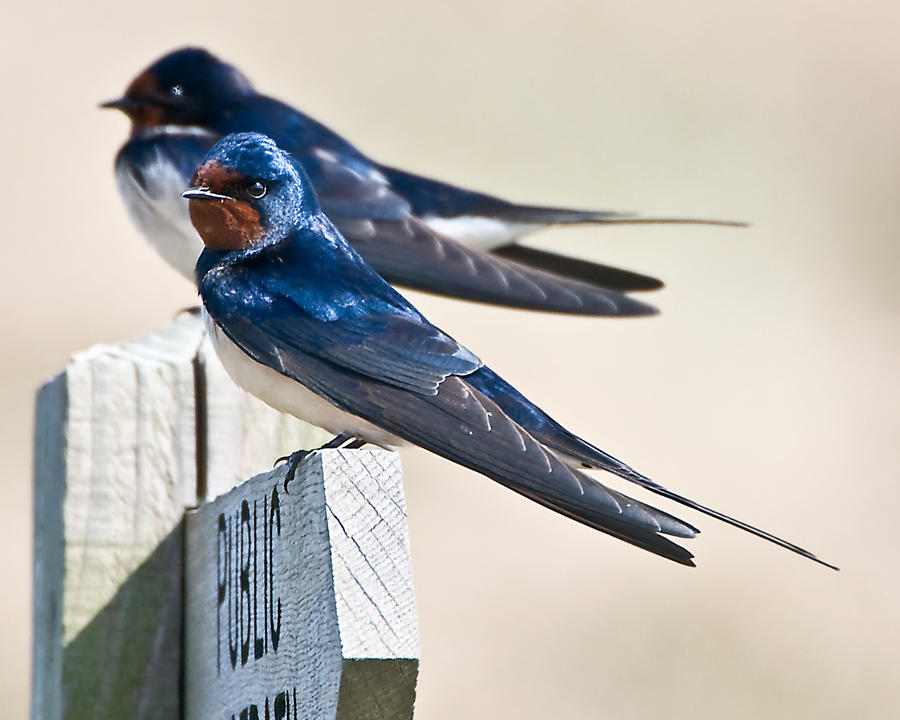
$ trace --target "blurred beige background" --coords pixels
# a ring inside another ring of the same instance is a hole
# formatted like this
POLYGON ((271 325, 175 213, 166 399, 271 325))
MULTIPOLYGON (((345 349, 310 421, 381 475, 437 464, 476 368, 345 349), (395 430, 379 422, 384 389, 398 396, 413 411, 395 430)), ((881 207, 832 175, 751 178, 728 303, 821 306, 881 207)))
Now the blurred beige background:
POLYGON ((3 44, 2 197, 6 249, 2 294, 0 546, 4 547, 0 676, 5 718, 26 717, 30 618, 30 455, 34 390, 72 354, 95 343, 121 341, 167 323, 177 309, 194 302, 195 290, 166 267, 130 225, 113 184, 112 160, 128 129, 124 117, 97 109, 155 57, 185 43, 202 44, 239 65, 261 89, 290 101, 345 134, 378 159, 523 201, 751 220, 753 228, 624 227, 547 232, 533 243, 659 275, 669 286, 651 298, 665 311, 657 319, 624 321, 554 317, 492 310, 416 295, 422 309, 565 423, 663 483, 808 547, 844 569, 837 574, 696 514, 684 513, 705 531, 691 546, 700 564, 694 571, 667 563, 551 514, 470 472, 414 450, 404 454, 423 649, 417 718, 883 718, 900 716, 900 575, 897 565, 900 296, 897 275, 900 216, 900 6, 890 2, 626 3, 598 0, 551 3, 487 2, 170 3, 157 0, 142 9, 120 2, 8 8, 3 44))

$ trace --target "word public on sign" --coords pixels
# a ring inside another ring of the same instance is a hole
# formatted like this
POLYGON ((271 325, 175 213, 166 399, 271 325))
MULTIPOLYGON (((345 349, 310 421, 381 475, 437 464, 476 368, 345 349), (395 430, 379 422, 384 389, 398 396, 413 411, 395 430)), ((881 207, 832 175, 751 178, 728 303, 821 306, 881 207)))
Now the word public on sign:
POLYGON ((217 533, 217 572, 216 599, 217 671, 223 670, 223 657, 228 659, 224 666, 234 670, 238 665, 244 666, 251 660, 259 660, 268 652, 277 652, 281 634, 282 604, 276 589, 278 574, 275 563, 274 545, 281 534, 281 510, 278 488, 274 487, 260 498, 243 499, 233 512, 218 514, 217 533))

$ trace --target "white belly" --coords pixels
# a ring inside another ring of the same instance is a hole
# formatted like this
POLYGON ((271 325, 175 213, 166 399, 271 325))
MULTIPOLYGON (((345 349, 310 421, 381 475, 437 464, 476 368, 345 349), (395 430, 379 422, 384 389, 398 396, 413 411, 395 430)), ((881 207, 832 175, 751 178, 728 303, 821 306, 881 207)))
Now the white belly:
POLYGON ((423 217, 423 222, 434 231, 451 238, 469 247, 480 250, 487 250, 513 243, 523 236, 538 229, 543 226, 538 224, 509 222, 481 216, 461 216, 453 218, 432 217, 423 217))
POLYGON ((144 168, 144 186, 142 186, 127 168, 121 165, 116 168, 117 183, 130 216, 138 228, 169 265, 193 282, 195 264, 203 248, 203 243, 190 221, 187 200, 180 196, 186 188, 185 179, 176 167, 158 155, 158 161, 144 168))
POLYGON ((220 361, 236 384, 277 410, 294 416, 337 435, 348 433, 386 448, 397 447, 408 443, 386 431, 338 408, 300 383, 254 360, 233 343, 215 323, 204 308, 202 312, 204 323, 213 346, 220 361))

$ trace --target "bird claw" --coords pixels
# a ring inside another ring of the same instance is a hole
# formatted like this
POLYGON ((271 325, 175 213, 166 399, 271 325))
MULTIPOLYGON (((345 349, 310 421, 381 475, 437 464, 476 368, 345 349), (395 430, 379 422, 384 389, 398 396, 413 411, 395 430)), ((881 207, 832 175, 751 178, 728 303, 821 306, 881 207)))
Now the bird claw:
POLYGON ((293 480, 297 470, 304 459, 309 455, 320 450, 338 448, 349 442, 352 444, 349 447, 357 448, 366 443, 364 439, 356 438, 350 434, 344 433, 336 436, 330 441, 326 443, 314 450, 299 450, 287 456, 278 457, 273 465, 273 467, 282 462, 287 462, 288 466, 287 473, 283 484, 285 493, 288 493, 288 484, 293 480))
POLYGON ((275 466, 282 462, 287 462, 287 471, 283 483, 284 493, 289 494, 288 486, 294 479, 296 473, 305 458, 312 452, 308 450, 298 450, 288 456, 279 457, 275 462, 275 466))

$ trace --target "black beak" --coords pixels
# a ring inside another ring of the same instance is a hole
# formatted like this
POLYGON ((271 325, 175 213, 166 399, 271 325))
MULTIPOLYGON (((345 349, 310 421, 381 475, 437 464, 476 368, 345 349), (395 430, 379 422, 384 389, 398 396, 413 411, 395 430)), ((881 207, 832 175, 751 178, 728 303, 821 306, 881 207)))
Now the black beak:
POLYGON ((191 200, 234 200, 231 196, 214 193, 207 188, 203 187, 191 187, 182 193, 182 197, 191 200))
POLYGON ((139 105, 136 101, 126 97, 122 97, 117 99, 112 100, 101 103, 99 107, 104 108, 117 109, 128 114, 137 110, 139 105))

